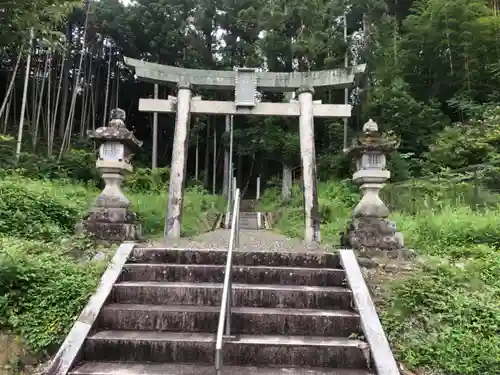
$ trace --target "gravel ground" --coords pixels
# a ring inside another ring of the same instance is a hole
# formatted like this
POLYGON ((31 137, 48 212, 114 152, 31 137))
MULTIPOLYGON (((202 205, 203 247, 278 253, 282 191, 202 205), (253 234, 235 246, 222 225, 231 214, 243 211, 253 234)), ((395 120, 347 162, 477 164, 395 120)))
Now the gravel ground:
MULTIPOLYGON (((322 252, 326 250, 319 245, 307 245, 299 240, 286 237, 268 230, 240 230, 240 242, 239 251, 257 251, 261 250, 266 251, 299 252, 322 252)), ((224 249, 228 247, 230 233, 229 230, 219 229, 191 238, 182 238, 178 240, 170 240, 166 243, 162 240, 148 242, 146 246, 165 246, 177 248, 195 248, 224 249)))

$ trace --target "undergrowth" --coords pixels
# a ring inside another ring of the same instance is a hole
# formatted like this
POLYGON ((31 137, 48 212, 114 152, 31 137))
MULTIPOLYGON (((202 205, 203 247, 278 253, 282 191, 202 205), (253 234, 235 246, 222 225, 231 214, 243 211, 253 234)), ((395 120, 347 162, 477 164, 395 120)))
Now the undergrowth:
POLYGON ((69 256, 74 250, 75 243, 65 245, 61 243, 56 244, 37 241, 31 241, 10 237, 0 237, 0 322, 0 326, 20 334, 26 344, 34 353, 39 354, 56 349, 96 287, 100 276, 106 265, 105 261, 84 260, 69 256))
MULTIPOLYGON (((100 191, 94 180, 78 182, 59 169, 62 177, 52 180, 39 175, 13 170, 0 170, 0 285, 0 331, 5 330, 18 334, 32 353, 37 356, 52 353, 61 343, 72 324, 95 289, 102 273, 115 248, 96 247, 88 236, 74 236, 75 225, 81 220, 100 191)), ((163 232, 167 194, 166 187, 169 174, 168 169, 161 169, 151 172, 145 168, 127 177, 124 189, 125 193, 132 203, 132 209, 137 212, 143 224, 143 232, 148 236, 160 236, 163 232)), ((210 195, 197 185, 186 188, 182 232, 186 237, 208 230, 206 212, 219 212, 224 207, 221 198, 210 195)))
MULTIPOLYGON (((464 184, 450 192, 442 185, 429 183, 419 187, 418 199, 412 199, 401 186, 395 187, 388 186, 383 194, 385 198, 399 194, 403 196, 392 200, 396 211, 391 216, 405 236, 406 247, 415 249, 422 258, 420 265, 410 276, 397 278, 388 284, 390 297, 382 306, 381 316, 385 330, 399 360, 411 369, 423 369, 425 374, 466 375, 487 375, 500 374, 500 214, 498 208, 499 196, 488 192, 483 192, 487 203, 478 205, 477 194, 470 200, 472 186, 464 184)), ((338 245, 339 233, 343 232, 354 207, 359 200, 359 192, 348 182, 330 182, 319 184, 318 189, 320 212, 323 222, 321 229, 322 240, 333 245, 338 245)), ((285 234, 296 237, 303 237, 303 212, 300 188, 296 186, 289 202, 280 202, 279 190, 271 189, 266 191, 260 204, 263 211, 275 211, 277 215, 276 229, 285 234)))

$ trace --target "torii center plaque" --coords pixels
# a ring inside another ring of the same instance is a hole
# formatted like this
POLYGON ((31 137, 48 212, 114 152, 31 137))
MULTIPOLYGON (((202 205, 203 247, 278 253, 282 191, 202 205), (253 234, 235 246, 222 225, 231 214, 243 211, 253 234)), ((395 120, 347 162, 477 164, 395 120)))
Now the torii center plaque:
POLYGON ((172 158, 167 213, 165 221, 165 238, 180 238, 183 197, 186 174, 186 165, 190 114, 202 114, 276 116, 299 117, 300 146, 304 197, 305 242, 310 243, 320 241, 318 201, 316 187, 316 162, 314 142, 314 117, 342 118, 351 117, 351 105, 324 104, 313 100, 314 87, 331 87, 341 89, 350 87, 358 76, 364 73, 366 65, 359 65, 354 67, 310 72, 279 73, 258 71, 252 68, 238 68, 233 71, 224 71, 187 69, 146 62, 125 57, 125 63, 134 68, 138 79, 159 84, 173 83, 178 85, 177 97, 166 99, 139 99, 139 111, 163 113, 176 112, 176 120, 172 158), (234 90, 234 101, 206 101, 192 95, 193 87, 227 90, 234 90), (299 99, 284 103, 257 102, 257 89, 264 91, 292 92, 296 91, 299 99))
POLYGON ((235 103, 237 107, 254 107, 256 103, 257 83, 256 70, 251 68, 236 68, 235 87, 235 103))

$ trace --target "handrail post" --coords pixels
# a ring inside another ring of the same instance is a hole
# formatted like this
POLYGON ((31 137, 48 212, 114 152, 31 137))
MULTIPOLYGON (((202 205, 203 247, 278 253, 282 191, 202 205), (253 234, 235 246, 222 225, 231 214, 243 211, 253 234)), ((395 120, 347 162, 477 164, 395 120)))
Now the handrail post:
MULTIPOLYGON (((231 338, 231 321, 232 299, 233 255, 234 249, 239 247, 239 224, 241 193, 239 189, 235 188, 234 193, 231 226, 224 281, 221 302, 221 310, 219 315, 219 319, 217 332, 215 354, 215 369, 216 375, 222 375, 223 359, 222 349, 224 340, 227 340, 231 338)), ((235 179, 233 180, 234 184, 233 186, 236 187, 235 179)))
POLYGON ((235 246, 237 250, 239 248, 240 230, 240 202, 241 201, 237 202, 238 206, 238 210, 237 211, 238 215, 236 219, 236 224, 235 241, 235 246))

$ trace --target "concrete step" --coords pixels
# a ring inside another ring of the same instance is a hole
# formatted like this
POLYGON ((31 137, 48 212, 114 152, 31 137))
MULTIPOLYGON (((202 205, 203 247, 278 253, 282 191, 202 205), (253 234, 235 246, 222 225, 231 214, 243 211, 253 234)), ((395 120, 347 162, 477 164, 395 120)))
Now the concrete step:
MULTIPOLYGON (((254 212, 241 212, 239 216, 240 218, 240 225, 243 220, 257 220, 258 218, 258 214, 260 213, 254 212)), ((232 219, 232 214, 230 214, 228 215, 230 222, 232 219)), ((262 217, 262 212, 261 214, 261 219, 262 217)))
POLYGON ((253 199, 242 199, 240 203, 240 211, 244 212, 245 211, 255 211, 256 201, 253 199))
MULTIPOLYGON (((304 253, 290 252, 243 251, 236 251, 233 255, 233 264, 237 266, 256 266, 265 265, 271 267, 297 267, 320 268, 341 268, 338 254, 315 252, 304 253)), ((162 263, 185 264, 202 264, 225 265, 227 257, 227 249, 181 249, 159 248, 134 248, 128 263, 162 263)))
POLYGON ((258 230, 263 228, 260 228, 257 220, 255 219, 247 219, 245 220, 241 219, 239 228, 245 230, 258 230))
MULTIPOLYGON (((142 363, 102 362, 85 362, 69 373, 72 375, 173 375, 211 375, 215 373, 214 369, 214 365, 206 365, 200 364, 196 365, 188 364, 142 363)), ((373 375, 366 371, 360 370, 328 369, 298 368, 274 368, 223 366, 223 375, 373 375)))
MULTIPOLYGON (((247 266, 235 266, 233 269, 233 282, 237 283, 258 284, 306 285, 309 286, 343 286, 345 283, 345 272, 341 269, 289 267, 247 266)), ((180 264, 153 264, 137 263, 135 264, 125 264, 123 272, 120 278, 121 281, 158 281, 212 283, 223 283, 225 272, 225 265, 216 265, 194 264, 190 265, 180 264)))
MULTIPOLYGON (((341 287, 328 287, 285 285, 235 284, 233 286, 233 306, 240 307, 292 308, 323 309, 331 310, 336 309, 349 309, 351 305, 351 290, 341 287)), ((220 306, 223 287, 223 283, 196 283, 162 282, 121 282, 114 285, 111 299, 116 303, 129 304, 153 304, 157 305, 168 304, 177 304, 215 306, 220 306)))
MULTIPOLYGON (((256 335, 239 335, 236 340, 224 342, 223 360, 226 365, 300 366, 323 367, 351 369, 366 369, 369 362, 369 354, 368 345, 362 341, 343 338, 330 338, 311 336, 278 336, 256 335)), ((110 361, 165 362, 188 363, 198 363, 213 364, 215 359, 215 334, 136 331, 101 331, 87 338, 84 350, 84 359, 91 361, 105 360, 110 361)))
MULTIPOLYGON (((264 229, 264 222, 263 224, 264 218, 261 213, 261 223, 259 228, 258 213, 256 212, 240 212, 239 219, 240 217, 240 229, 253 230, 264 229)), ((232 214, 229 214, 229 223, 228 228, 231 228, 232 220, 232 214)), ((225 223, 225 218, 224 221, 225 223)))
MULTIPOLYGON (((268 308, 245 308, 232 308, 231 327, 234 334, 306 335, 348 337, 353 334, 361 335, 360 319, 358 314, 345 310, 276 309, 268 308)), ((220 310, 219 306, 162 305, 161 305, 112 304, 104 306, 100 313, 99 328, 107 330, 165 331, 178 332, 196 332, 215 333, 217 329, 220 310)))

